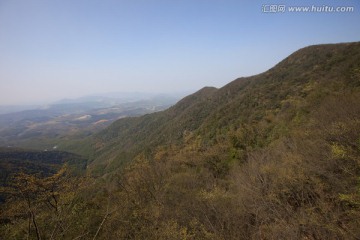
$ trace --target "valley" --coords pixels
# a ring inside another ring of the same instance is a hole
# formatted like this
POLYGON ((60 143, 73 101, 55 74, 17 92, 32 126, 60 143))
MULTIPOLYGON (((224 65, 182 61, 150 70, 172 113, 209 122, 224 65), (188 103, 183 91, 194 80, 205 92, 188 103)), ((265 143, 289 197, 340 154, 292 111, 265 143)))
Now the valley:
POLYGON ((66 100, 36 109, 4 114, 0 114, 0 146, 7 147, 19 147, 32 148, 40 150, 47 150, 66 149, 67 141, 81 139, 99 131, 105 128, 115 121, 122 118, 134 116, 138 116, 163 110, 169 107, 177 101, 177 97, 173 97, 165 95, 152 96, 140 96, 128 94, 129 96, 122 98, 98 97, 85 98, 74 100, 66 100))

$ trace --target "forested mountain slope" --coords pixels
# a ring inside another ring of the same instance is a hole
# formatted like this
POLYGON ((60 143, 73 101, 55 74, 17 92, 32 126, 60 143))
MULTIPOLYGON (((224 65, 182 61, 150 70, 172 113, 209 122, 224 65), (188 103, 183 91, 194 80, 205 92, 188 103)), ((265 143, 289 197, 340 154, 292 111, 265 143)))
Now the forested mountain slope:
POLYGON ((205 88, 181 101, 166 111, 133 119, 120 120, 98 136, 98 156, 92 167, 103 164, 103 171, 115 173, 109 176, 116 192, 107 191, 114 199, 114 205, 121 206, 104 231, 104 235, 117 233, 120 238, 185 239, 358 239, 360 222, 360 43, 347 43, 312 46, 299 50, 266 72, 249 78, 240 78, 219 89, 205 88), (124 161, 130 161, 126 168, 117 168, 124 161))
POLYGON ((71 184, 60 185, 56 199, 59 207, 53 211, 47 210, 44 198, 38 198, 32 215, 20 208, 21 204, 15 201, 7 210, 6 221, 0 228, 6 239, 32 238, 45 239, 227 239, 360 239, 360 42, 311 46, 295 52, 271 69, 259 75, 238 79, 219 89, 207 87, 185 98, 167 110, 138 117, 121 119, 90 139, 95 153, 89 164, 89 173, 85 180, 71 179, 71 184), (32 226, 30 216, 34 217, 32 226))
POLYGON ((260 132, 256 135, 261 146, 277 137, 281 127, 284 131, 294 123, 293 121, 296 116, 297 121, 304 120, 304 114, 314 108, 329 95, 340 94, 348 90, 354 92, 359 86, 359 43, 319 45, 307 47, 294 53, 271 69, 261 74, 251 77, 238 79, 219 89, 207 87, 185 98, 169 109, 165 111, 140 117, 121 119, 96 136, 94 145, 97 150, 97 159, 93 164, 98 166, 111 163, 116 166, 131 159, 140 152, 152 152, 155 146, 177 144, 184 144, 184 139, 195 138, 201 138, 203 144, 216 144, 217 140, 227 136, 229 132, 233 132, 248 125, 260 132))

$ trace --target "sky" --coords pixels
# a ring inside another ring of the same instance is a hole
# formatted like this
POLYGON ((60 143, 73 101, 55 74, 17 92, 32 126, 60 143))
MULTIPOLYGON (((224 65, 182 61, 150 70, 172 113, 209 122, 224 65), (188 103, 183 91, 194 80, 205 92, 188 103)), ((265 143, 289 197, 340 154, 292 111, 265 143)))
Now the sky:
POLYGON ((295 51, 308 45, 360 41, 360 0, 305 1, 289 0, 254 1, 226 0, 0 0, 0 105, 34 104, 107 92, 138 92, 167 93, 189 91, 195 91, 205 86, 220 87, 239 77, 254 75, 264 72, 295 51), (288 9, 293 6, 342 7, 353 6, 353 12, 292 12, 288 9), (283 12, 279 6, 286 6, 283 12))

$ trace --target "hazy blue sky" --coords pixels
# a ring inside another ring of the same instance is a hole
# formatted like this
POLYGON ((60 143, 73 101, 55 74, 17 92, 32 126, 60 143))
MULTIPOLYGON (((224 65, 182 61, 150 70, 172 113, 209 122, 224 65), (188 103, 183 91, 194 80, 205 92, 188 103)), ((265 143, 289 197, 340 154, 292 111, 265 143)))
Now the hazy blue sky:
POLYGON ((263 72, 297 49, 314 44, 360 41, 360 0, 305 1, 289 0, 254 1, 210 0, 0 0, 0 105, 31 103, 104 92, 129 91, 166 92, 196 90, 204 86, 222 86, 238 77, 256 74, 263 72), (283 4, 288 6, 354 6, 353 13, 333 13, 325 12, 299 13, 289 12, 287 8, 285 13, 264 13, 262 9, 269 10, 267 4, 283 4))

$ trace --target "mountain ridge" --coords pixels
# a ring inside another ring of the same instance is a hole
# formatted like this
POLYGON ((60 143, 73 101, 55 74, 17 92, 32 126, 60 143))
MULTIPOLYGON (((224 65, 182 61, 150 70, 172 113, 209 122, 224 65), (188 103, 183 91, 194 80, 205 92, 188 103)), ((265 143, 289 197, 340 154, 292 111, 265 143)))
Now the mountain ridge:
POLYGON ((285 112, 285 108, 298 107, 297 102, 304 104, 311 98, 316 98, 328 91, 341 91, 341 88, 346 88, 349 82, 356 85, 356 81, 351 79, 348 73, 357 69, 357 61, 360 57, 360 42, 352 43, 315 45, 306 47, 296 51, 267 71, 253 76, 239 78, 218 89, 210 87, 206 87, 184 98, 167 110, 137 118, 123 119, 117 121, 96 136, 97 146, 97 162, 105 158, 109 161, 128 161, 144 148, 151 149, 162 144, 181 144, 185 134, 200 135, 213 142, 217 134, 222 131, 226 132, 230 125, 235 127, 252 122, 258 122, 265 117, 272 118, 285 112), (116 148, 123 152, 134 152, 123 159, 110 152, 112 148, 116 148), (332 78, 340 72, 345 76, 339 81, 332 78), (322 85, 326 91, 322 92, 322 85), (104 158, 100 156, 105 152, 104 158))

